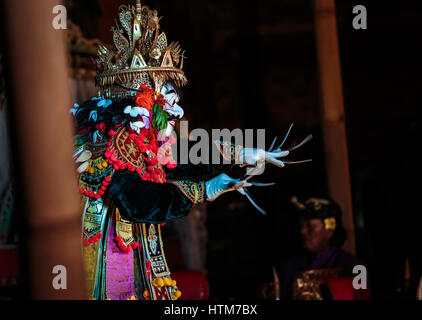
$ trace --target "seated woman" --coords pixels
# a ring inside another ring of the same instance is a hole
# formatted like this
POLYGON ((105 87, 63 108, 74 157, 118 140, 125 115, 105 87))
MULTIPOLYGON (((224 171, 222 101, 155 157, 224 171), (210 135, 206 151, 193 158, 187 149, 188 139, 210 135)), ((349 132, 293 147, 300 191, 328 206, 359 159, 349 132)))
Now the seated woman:
POLYGON ((357 258, 341 248, 346 239, 346 232, 343 226, 341 217, 342 213, 338 204, 331 200, 319 198, 311 198, 302 203, 300 203, 295 196, 292 201, 301 217, 300 221, 301 233, 305 254, 290 259, 282 263, 280 269, 280 294, 282 299, 316 300, 333 299, 333 292, 330 292, 327 280, 331 278, 346 277, 356 276, 353 273, 353 268, 358 265, 364 266, 364 263, 357 258))

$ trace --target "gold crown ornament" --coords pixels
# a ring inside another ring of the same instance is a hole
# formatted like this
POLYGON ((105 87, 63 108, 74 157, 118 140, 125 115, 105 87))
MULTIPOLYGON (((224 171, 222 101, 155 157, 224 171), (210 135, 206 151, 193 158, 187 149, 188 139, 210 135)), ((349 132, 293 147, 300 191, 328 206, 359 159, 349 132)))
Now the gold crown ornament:
POLYGON ((99 95, 108 98, 121 98, 134 96, 140 85, 147 85, 158 91, 166 81, 172 81, 179 87, 186 85, 187 79, 183 71, 183 64, 185 57, 178 42, 173 42, 169 44, 165 33, 160 31, 160 19, 156 10, 150 10, 148 6, 142 6, 140 0, 136 0, 136 5, 123 5, 119 7, 118 17, 121 24, 116 21, 116 26, 112 26, 114 48, 100 44, 97 57, 95 61, 97 69, 96 83, 99 91, 99 95))

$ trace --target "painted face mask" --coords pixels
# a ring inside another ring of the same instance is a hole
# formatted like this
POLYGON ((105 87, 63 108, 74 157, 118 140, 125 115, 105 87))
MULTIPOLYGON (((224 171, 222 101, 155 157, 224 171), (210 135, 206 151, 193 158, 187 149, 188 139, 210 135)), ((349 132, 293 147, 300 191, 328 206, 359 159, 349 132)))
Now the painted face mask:
POLYGON ((180 120, 183 116, 184 112, 183 108, 179 105, 180 97, 177 90, 178 90, 172 82, 167 82, 162 86, 161 92, 166 100, 166 104, 164 105, 163 110, 168 113, 171 117, 168 122, 165 134, 167 138, 171 133, 175 126, 176 120, 180 120))

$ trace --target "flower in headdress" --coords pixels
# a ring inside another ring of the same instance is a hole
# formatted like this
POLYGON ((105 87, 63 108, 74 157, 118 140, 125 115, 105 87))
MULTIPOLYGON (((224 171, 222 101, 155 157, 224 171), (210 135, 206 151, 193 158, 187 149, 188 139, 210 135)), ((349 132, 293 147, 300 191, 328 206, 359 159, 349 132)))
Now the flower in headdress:
POLYGON ((124 113, 127 114, 131 115, 130 116, 135 118, 139 116, 142 116, 149 117, 150 115, 149 111, 145 108, 136 106, 134 107, 133 107, 129 105, 124 109, 124 113))
POLYGON ((336 226, 336 222, 335 218, 326 218, 325 220, 324 218, 324 223, 326 231, 327 230, 335 230, 336 226))
POLYGON ((97 103, 97 106, 100 107, 106 108, 113 103, 112 102, 111 100, 107 100, 102 97, 101 97, 97 103))
POLYGON ((150 119, 149 121, 150 114, 148 110, 144 108, 138 107, 127 106, 124 110, 124 114, 128 114, 132 117, 136 118, 140 115, 142 117, 142 121, 131 122, 130 125, 132 129, 139 133, 139 130, 144 127, 149 128, 150 124, 150 119))
POLYGON ((74 117, 76 113, 78 108, 79 108, 79 105, 75 103, 73 108, 70 109, 70 111, 73 115, 74 117))
POLYGON ((140 129, 144 128, 145 127, 145 123, 142 121, 139 121, 135 122, 130 122, 130 127, 139 134, 140 133, 140 129))
POLYGON ((152 108, 154 104, 154 90, 148 86, 142 85, 139 88, 140 91, 142 91, 142 92, 138 92, 136 95, 135 101, 137 106, 147 109, 147 110, 152 111, 152 108))
POLYGON ((167 102, 164 97, 163 94, 161 94, 161 93, 157 95, 156 100, 156 104, 160 105, 163 108, 166 104, 167 102))

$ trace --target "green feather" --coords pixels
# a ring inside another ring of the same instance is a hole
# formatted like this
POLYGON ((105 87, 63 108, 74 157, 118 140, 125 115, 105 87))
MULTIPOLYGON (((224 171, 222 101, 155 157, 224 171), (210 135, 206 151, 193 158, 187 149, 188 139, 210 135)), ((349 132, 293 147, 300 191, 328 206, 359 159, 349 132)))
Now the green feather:
POLYGON ((154 113, 152 122, 152 126, 157 129, 162 130, 160 129, 165 129, 167 126, 168 119, 170 118, 170 114, 169 116, 159 105, 155 104, 153 108, 154 113))

